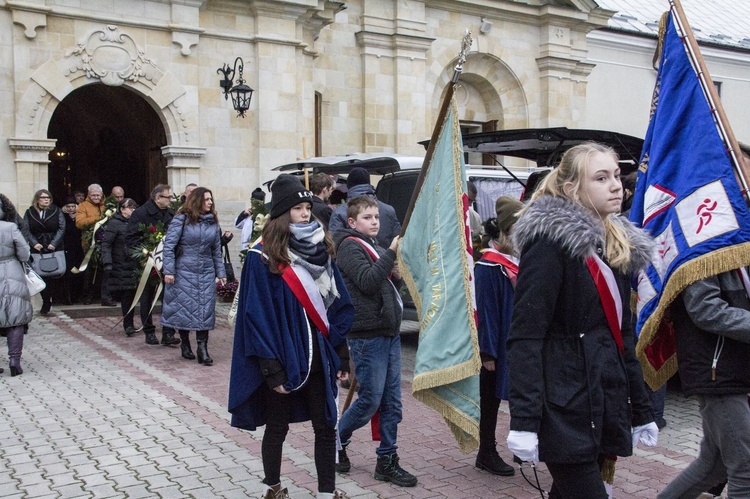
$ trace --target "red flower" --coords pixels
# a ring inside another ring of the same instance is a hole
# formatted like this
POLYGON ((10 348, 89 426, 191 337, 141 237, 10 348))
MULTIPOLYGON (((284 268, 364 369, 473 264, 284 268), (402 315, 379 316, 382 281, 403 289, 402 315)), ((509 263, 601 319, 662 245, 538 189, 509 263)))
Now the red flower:
POLYGON ((156 233, 157 228, 153 225, 150 225, 149 228, 150 233, 152 234, 156 233))

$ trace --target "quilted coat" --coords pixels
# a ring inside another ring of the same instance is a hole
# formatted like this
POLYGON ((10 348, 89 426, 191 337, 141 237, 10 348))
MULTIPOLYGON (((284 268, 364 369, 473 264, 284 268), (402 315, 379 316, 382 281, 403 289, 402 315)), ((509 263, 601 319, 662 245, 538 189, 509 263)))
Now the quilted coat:
POLYGON ((511 430, 535 432, 539 435, 539 460, 556 463, 573 463, 590 461, 600 454, 626 456, 632 455, 631 427, 647 424, 653 420, 640 366, 635 354, 635 339, 629 313, 630 293, 630 274, 644 266, 653 249, 653 241, 643 232, 621 217, 613 219, 624 229, 632 248, 630 267, 625 274, 612 268, 618 286, 623 310, 621 327, 624 352, 620 353, 611 332, 593 279, 585 262, 586 257, 597 254, 606 262, 604 227, 589 210, 564 199, 543 196, 531 203, 518 220, 512 233, 515 247, 521 250, 513 316, 507 344, 507 353, 509 361, 511 430))
POLYGON ((166 285, 163 303, 162 326, 183 330, 200 331, 213 329, 215 325, 216 278, 225 278, 226 276, 221 254, 220 237, 220 229, 213 214, 203 214, 197 223, 192 223, 182 214, 178 214, 171 222, 164 240, 163 259, 163 275, 174 275, 174 283, 166 285))
POLYGON ((24 325, 30 323, 33 315, 33 311, 25 276, 21 262, 28 262, 30 255, 29 246, 16 224, 0 220, 0 328, 5 328, 24 325))

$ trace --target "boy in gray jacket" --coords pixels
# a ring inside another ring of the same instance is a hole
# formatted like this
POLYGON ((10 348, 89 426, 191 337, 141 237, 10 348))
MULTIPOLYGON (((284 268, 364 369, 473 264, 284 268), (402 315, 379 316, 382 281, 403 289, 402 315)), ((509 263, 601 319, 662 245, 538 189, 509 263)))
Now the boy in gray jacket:
POLYGON ((351 466, 346 450, 353 432, 368 423, 379 409, 380 444, 376 451, 377 461, 374 477, 378 480, 389 481, 398 486, 410 487, 416 485, 418 479, 400 467, 397 452, 397 427, 402 418, 401 389, 401 354, 400 329, 403 307, 397 287, 401 278, 395 263, 399 237, 395 237, 386 251, 378 246, 376 240, 380 226, 378 202, 366 195, 350 200, 347 205, 348 228, 339 229, 335 235, 338 244, 337 261, 350 294, 355 310, 354 324, 347 336, 351 356, 355 365, 356 378, 359 383, 358 399, 344 412, 339 422, 339 434, 343 447, 339 454, 338 472, 348 472, 351 466))

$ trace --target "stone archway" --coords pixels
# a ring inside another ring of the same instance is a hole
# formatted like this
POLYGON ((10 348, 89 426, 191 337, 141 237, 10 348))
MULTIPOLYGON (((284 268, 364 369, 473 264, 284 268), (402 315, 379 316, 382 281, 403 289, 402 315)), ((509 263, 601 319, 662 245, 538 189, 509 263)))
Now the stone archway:
POLYGON ((102 84, 90 84, 71 92, 56 108, 51 118, 47 137, 56 140, 56 146, 50 155, 48 186, 56 200, 61 200, 63 195, 71 193, 75 190, 84 190, 91 183, 101 184, 107 195, 113 186, 119 185, 124 188, 126 195, 141 203, 147 199, 154 184, 167 182, 166 160, 162 155, 162 148, 167 145, 165 131, 157 114, 142 97, 122 86, 115 87, 102 84))
POLYGON ((46 137, 56 109, 67 96, 81 87, 100 83, 113 87, 125 87, 141 96, 154 111, 162 125, 167 143, 161 149, 161 153, 166 160, 167 180, 171 185, 182 185, 199 181, 198 171, 202 164, 206 149, 199 146, 196 114, 186 98, 186 91, 180 81, 170 73, 161 69, 135 44, 134 39, 114 25, 109 25, 91 31, 66 53, 65 58, 48 61, 36 70, 19 102, 16 117, 16 136, 8 140, 15 154, 17 193, 19 199, 31 199, 34 190, 47 187, 49 163, 48 154, 55 146, 55 140, 46 137))

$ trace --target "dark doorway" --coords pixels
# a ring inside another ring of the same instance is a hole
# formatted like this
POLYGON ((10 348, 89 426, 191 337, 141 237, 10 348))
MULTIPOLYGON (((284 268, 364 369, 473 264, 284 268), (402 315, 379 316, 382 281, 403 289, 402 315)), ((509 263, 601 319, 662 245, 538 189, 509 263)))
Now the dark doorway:
POLYGON ((57 204, 61 203, 64 196, 78 190, 86 191, 88 185, 95 182, 101 185, 108 196, 113 186, 119 185, 124 188, 126 196, 133 198, 140 204, 147 200, 153 185, 167 181, 166 160, 161 153, 161 148, 167 144, 165 130, 157 114, 144 98, 125 87, 113 87, 102 84, 91 84, 75 90, 60 103, 52 116, 48 130, 48 138, 57 139, 56 147, 50 154, 50 160, 48 184, 57 204))

